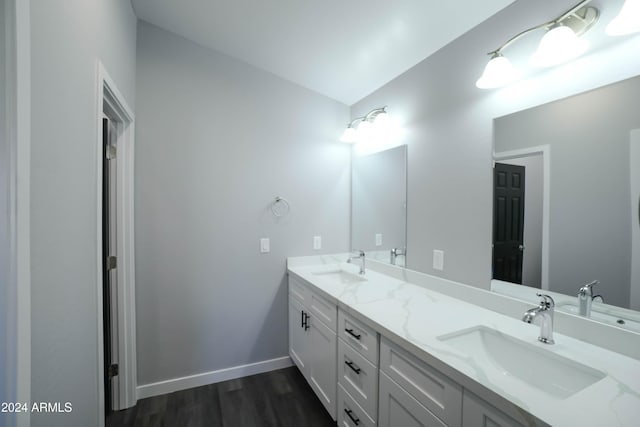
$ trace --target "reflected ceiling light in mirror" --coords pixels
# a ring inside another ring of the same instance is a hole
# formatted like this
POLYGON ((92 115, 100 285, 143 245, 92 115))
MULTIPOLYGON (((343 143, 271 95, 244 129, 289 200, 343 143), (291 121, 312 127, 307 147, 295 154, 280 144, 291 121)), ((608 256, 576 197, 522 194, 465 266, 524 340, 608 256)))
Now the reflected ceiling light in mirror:
POLYGON ((477 80, 476 85, 479 88, 483 89, 498 88, 509 84, 516 80, 519 74, 508 59, 498 52, 495 52, 490 60, 487 64, 481 77, 477 80))
POLYGON ((619 13, 607 26, 605 30, 606 34, 612 36, 621 36, 638 32, 640 32, 640 0, 625 0, 625 1, 619 13))
POLYGON ((488 53, 491 57, 482 75, 476 83, 477 88, 487 89, 505 86, 517 80, 519 74, 502 52, 506 48, 524 36, 535 31, 543 29, 547 31, 543 37, 537 50, 532 59, 534 65, 550 66, 565 62, 575 58, 583 53, 588 47, 587 42, 579 37, 594 25, 599 16, 599 9, 585 5, 591 0, 583 0, 565 13, 552 20, 522 31, 508 40, 498 48, 488 53))

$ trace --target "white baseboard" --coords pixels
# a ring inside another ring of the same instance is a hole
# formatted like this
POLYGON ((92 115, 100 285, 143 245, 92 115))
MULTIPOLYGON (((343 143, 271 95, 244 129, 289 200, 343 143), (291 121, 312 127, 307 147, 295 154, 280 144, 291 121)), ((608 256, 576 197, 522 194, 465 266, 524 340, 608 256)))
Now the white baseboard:
POLYGON ((138 386, 136 391, 137 399, 141 399, 196 387, 207 385, 238 378, 293 366, 293 363, 289 356, 269 360, 202 373, 138 386))

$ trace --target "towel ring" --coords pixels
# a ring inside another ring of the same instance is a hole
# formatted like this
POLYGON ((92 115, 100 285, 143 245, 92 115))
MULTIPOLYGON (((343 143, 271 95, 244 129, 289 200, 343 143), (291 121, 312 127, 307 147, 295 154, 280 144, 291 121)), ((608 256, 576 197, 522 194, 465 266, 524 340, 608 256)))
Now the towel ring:
POLYGON ((272 203, 270 208, 272 213, 275 217, 281 217, 288 214, 290 211, 290 206, 289 202, 285 199, 281 197, 277 196, 272 203))

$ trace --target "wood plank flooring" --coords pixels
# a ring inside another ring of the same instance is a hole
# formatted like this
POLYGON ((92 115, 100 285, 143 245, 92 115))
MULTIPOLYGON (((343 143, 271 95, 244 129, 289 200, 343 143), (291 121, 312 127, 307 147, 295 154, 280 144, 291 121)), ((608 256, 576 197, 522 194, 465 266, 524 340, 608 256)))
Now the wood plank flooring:
POLYGON ((140 400, 135 407, 110 414, 107 418, 106 427, 201 427, 253 427, 272 426, 276 427, 295 426, 323 427, 336 425, 297 368, 292 367, 270 372, 140 400))

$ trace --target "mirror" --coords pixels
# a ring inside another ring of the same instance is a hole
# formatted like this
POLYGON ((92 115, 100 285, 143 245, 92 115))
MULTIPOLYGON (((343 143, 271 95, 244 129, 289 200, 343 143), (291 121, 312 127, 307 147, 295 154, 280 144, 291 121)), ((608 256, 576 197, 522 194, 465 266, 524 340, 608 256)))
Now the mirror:
POLYGON ((406 239, 407 152, 406 145, 368 154, 360 154, 354 150, 352 160, 352 195, 351 218, 352 229, 351 244, 352 249, 365 251, 368 258, 401 266, 405 265, 406 239))
POLYGON ((579 311, 577 296, 580 286, 594 280, 600 281, 593 289, 594 300, 590 318, 623 326, 640 329, 640 308, 640 76, 584 93, 495 119, 494 124, 494 237, 492 290, 537 301, 534 288, 556 292, 567 312, 579 311))

